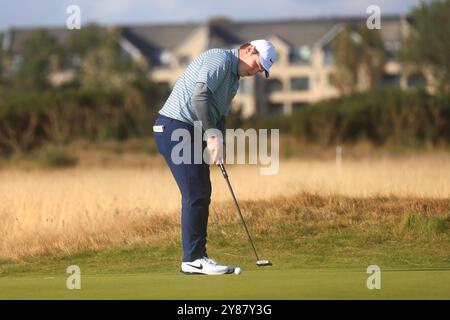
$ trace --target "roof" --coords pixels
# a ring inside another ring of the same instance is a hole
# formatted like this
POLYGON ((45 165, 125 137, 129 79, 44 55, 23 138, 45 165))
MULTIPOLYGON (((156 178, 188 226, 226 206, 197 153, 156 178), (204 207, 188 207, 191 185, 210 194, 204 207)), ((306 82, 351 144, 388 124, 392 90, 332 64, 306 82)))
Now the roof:
POLYGON ((267 22, 245 23, 241 23, 233 24, 230 28, 232 32, 242 39, 243 43, 253 41, 251 40, 265 38, 271 35, 276 35, 292 46, 307 45, 312 45, 337 23, 335 20, 325 20, 321 21, 311 20, 292 20, 290 21, 277 21, 267 22))
POLYGON ((196 29, 202 25, 200 24, 175 24, 169 25, 157 25, 123 26, 118 26, 119 29, 125 30, 141 41, 144 41, 153 47, 168 50, 170 51, 174 49, 196 29))
POLYGON ((48 32, 51 36, 55 37, 58 42, 64 43, 69 37, 71 31, 66 28, 11 28, 6 31, 8 34, 9 38, 8 40, 10 44, 9 49, 13 54, 17 54, 22 52, 25 41, 32 33, 39 29, 43 29, 48 32))
MULTIPOLYGON (((294 19, 288 20, 257 21, 249 22, 227 22, 219 23, 218 28, 216 25, 216 30, 220 30, 220 33, 215 31, 212 37, 213 41, 212 44, 232 44, 249 42, 256 39, 261 39, 273 35, 280 38, 292 46, 311 46, 315 44, 326 36, 328 32, 340 24, 348 22, 351 23, 366 23, 366 17, 333 17, 329 18, 294 19)), ((387 16, 382 19, 381 37, 385 41, 399 41, 401 38, 401 16, 387 16)))
POLYGON ((202 25, 198 24, 177 24, 175 25, 152 25, 130 26, 118 26, 122 31, 122 35, 131 43, 140 50, 143 55, 149 58, 154 64, 158 65, 161 52, 166 51, 173 51, 181 43, 196 29, 202 25))
MULTIPOLYGON (((328 18, 319 18, 241 22, 224 19, 212 20, 207 23, 209 30, 209 47, 228 47, 271 36, 277 36, 291 46, 314 45, 320 40, 327 39, 330 31, 341 23, 365 23, 366 17, 330 17, 328 18)), ((157 61, 162 51, 172 51, 196 29, 206 25, 199 23, 178 24, 120 25, 116 27, 121 31, 123 36, 144 54, 152 60, 157 61)), ((382 22, 381 35, 384 41, 399 41, 401 37, 401 16, 383 16, 382 22)), ((36 29, 30 28, 12 28, 7 31, 10 48, 13 54, 21 53, 25 39, 36 29)), ((65 42, 69 38, 71 30, 62 27, 60 28, 44 28, 60 42, 65 42)), ((106 29, 104 26, 99 28, 106 29)))

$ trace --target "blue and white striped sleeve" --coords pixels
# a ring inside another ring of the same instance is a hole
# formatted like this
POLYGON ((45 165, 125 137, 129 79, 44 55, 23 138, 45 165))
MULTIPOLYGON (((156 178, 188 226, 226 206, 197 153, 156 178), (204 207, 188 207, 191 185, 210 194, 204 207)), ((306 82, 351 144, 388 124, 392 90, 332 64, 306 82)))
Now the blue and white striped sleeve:
POLYGON ((226 72, 226 54, 222 52, 207 55, 200 70, 197 81, 203 83, 207 85, 210 91, 214 93, 224 79, 226 72))

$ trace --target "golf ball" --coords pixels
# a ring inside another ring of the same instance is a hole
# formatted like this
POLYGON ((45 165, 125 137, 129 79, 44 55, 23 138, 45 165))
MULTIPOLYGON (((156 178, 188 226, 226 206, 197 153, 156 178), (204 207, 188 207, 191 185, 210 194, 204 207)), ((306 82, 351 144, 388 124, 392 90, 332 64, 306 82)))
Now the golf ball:
POLYGON ((241 268, 237 267, 234 269, 234 273, 238 275, 241 274, 242 271, 241 268))

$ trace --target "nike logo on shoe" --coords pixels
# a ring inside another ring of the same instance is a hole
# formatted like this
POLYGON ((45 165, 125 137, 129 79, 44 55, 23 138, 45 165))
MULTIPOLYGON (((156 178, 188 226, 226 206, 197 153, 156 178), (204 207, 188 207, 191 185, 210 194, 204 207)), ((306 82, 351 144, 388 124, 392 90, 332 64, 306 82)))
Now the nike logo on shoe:
POLYGON ((191 264, 187 264, 187 265, 197 269, 200 270, 204 269, 203 268, 203 266, 201 263, 200 266, 196 266, 191 264))
POLYGON ((206 257, 202 257, 194 261, 188 262, 182 262, 181 267, 181 272, 185 274, 197 274, 216 275, 220 275, 225 274, 229 272, 229 267, 227 266, 217 264, 215 261, 206 257))

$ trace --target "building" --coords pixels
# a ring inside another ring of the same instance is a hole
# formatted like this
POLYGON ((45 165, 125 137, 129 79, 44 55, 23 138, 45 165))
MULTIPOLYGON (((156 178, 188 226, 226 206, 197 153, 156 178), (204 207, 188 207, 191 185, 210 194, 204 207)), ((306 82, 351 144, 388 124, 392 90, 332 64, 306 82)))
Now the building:
MULTIPOLYGON (((260 76, 242 79, 233 106, 234 111, 240 110, 242 116, 246 117, 256 114, 274 115, 279 114, 290 114, 293 110, 323 99, 339 96, 339 91, 330 83, 330 75, 333 71, 334 65, 331 41, 341 31, 343 23, 352 22, 365 23, 365 18, 354 18, 326 18, 271 21, 237 22, 226 19, 213 19, 206 23, 117 26, 121 33, 120 45, 131 59, 146 59, 149 63, 148 77, 154 81, 172 86, 189 63, 202 52, 210 48, 232 48, 255 39, 268 38, 277 47, 278 58, 271 70, 271 77, 267 80, 260 76)), ((396 86, 406 89, 420 82, 415 74, 404 69, 397 59, 396 52, 408 32, 408 23, 406 18, 398 16, 382 17, 382 24, 380 32, 388 60, 383 75, 383 85, 396 86)), ((28 29, 10 29, 5 32, 2 46, 13 54, 13 64, 20 63, 21 43, 32 30, 28 29)), ((68 37, 70 30, 52 28, 47 31, 61 41, 68 37)), ((54 76, 54 82, 70 81, 70 73, 66 72, 54 76)))

